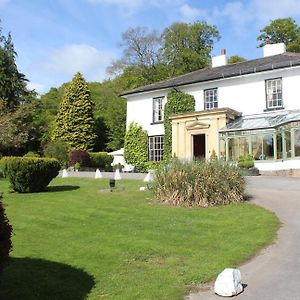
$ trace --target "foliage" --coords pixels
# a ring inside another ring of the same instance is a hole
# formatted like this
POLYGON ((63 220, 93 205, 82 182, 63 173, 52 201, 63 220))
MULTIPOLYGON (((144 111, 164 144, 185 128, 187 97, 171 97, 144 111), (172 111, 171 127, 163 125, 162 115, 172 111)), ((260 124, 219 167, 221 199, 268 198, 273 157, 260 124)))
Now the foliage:
POLYGON ((70 145, 71 149, 80 149, 85 150, 92 149, 96 137, 94 132, 93 103, 91 100, 87 84, 82 75, 78 72, 73 78, 71 83, 65 90, 56 119, 56 127, 54 131, 53 139, 62 139, 70 145))
POLYGON ((228 58, 228 64, 230 64, 244 62, 246 61, 246 59, 242 57, 237 55, 234 55, 228 58))
POLYGON ((113 160, 113 158, 112 156, 107 154, 107 152, 99 152, 95 153, 91 152, 89 153, 90 157, 90 167, 98 168, 107 171, 111 171, 112 169, 111 164, 113 160))
POLYGON ((202 161, 181 161, 177 159, 173 159, 165 164, 161 164, 155 173, 155 190, 156 198, 160 201, 171 205, 182 206, 188 206, 209 207, 217 205, 224 205, 243 201, 245 182, 243 177, 238 168, 219 161, 212 161, 208 162, 202 161))
POLYGON ((162 48, 164 60, 168 66, 170 76, 174 76, 183 74, 209 66, 210 62, 210 55, 213 48, 214 42, 219 40, 220 36, 216 26, 209 25, 205 22, 196 22, 192 24, 177 22, 164 30, 163 35, 163 46, 162 48))
POLYGON ((11 241, 12 235, 12 228, 6 215, 4 206, 2 200, 2 194, 0 194, 0 274, 2 273, 3 267, 6 261, 8 260, 10 251, 12 250, 12 239, 11 241))
POLYGON ((74 166, 77 163, 79 163, 81 167, 84 167, 89 166, 90 162, 90 157, 88 152, 84 150, 73 150, 69 155, 69 164, 70 166, 74 166))
POLYGON ((38 158, 16 157, 11 157, 7 158, 1 158, 1 165, 4 164, 5 176, 10 180, 11 187, 14 191, 22 193, 39 192, 44 191, 47 186, 53 178, 57 176, 60 169, 59 163, 56 159, 48 158, 38 158))
POLYGON ((125 136, 124 155, 125 161, 129 164, 133 165, 137 171, 144 171, 144 166, 148 159, 148 139, 147 132, 138 124, 134 122, 130 124, 125 136))
POLYGON ((238 159, 238 167, 242 168, 246 168, 248 169, 253 168, 255 164, 254 163, 253 156, 251 155, 247 155, 246 157, 242 156, 241 155, 238 159))
POLYGON ((257 251, 273 241, 279 226, 278 220, 274 214, 258 206, 247 202, 236 205, 221 206, 210 209, 177 208, 161 205, 151 200, 153 191, 140 192, 141 180, 121 180, 125 187, 121 192, 103 193, 98 191, 108 189, 108 179, 66 178, 56 178, 51 183, 47 192, 36 194, 25 194, 9 193, 6 181, 0 179, 0 188, 5 194, 8 216, 13 216, 14 232, 14 258, 8 268, 4 270, 0 292, 0 299, 41 300, 98 300, 104 298, 108 300, 117 299, 182 299, 195 287, 202 283, 211 281, 220 271, 229 266, 236 266, 253 256, 257 251), (77 269, 85 270, 95 279, 91 290, 86 290, 86 284, 80 273, 70 270, 70 264, 77 269), (42 257, 41 261, 32 260, 33 252, 35 257, 42 257), (52 261, 57 261, 62 264, 58 267, 52 261))
POLYGON ((0 100, 4 102, 6 108, 10 110, 14 110, 18 106, 26 101, 29 96, 29 98, 33 95, 32 92, 27 89, 27 80, 25 77, 25 75, 19 72, 16 64, 16 60, 17 54, 15 51, 14 46, 12 40, 11 33, 7 37, 2 34, 2 29, 0 26, 0 100))
POLYGON ((40 156, 37 152, 33 151, 30 151, 26 153, 23 157, 40 157, 40 156))
POLYGON ((0 102, 0 151, 6 154, 19 154, 38 144, 38 140, 40 136, 39 132, 39 128, 35 121, 35 116, 37 105, 37 101, 33 101, 22 104, 13 111, 5 109, 5 107, 0 102))
POLYGON ((164 159, 169 159, 172 155, 172 129, 171 122, 169 119, 170 115, 186 112, 190 112, 195 111, 195 100, 193 96, 185 93, 179 92, 174 90, 169 93, 167 97, 167 102, 164 107, 164 129, 165 133, 164 140, 164 159))
POLYGON ((266 26, 260 30, 261 34, 256 39, 261 42, 258 47, 263 47, 266 43, 268 39, 272 43, 281 43, 281 42, 285 43, 287 51, 292 52, 300 52, 300 28, 294 19, 290 18, 281 18, 273 20, 266 26))
POLYGON ((62 140, 58 139, 57 140, 49 142, 44 148, 44 156, 49 158, 53 158, 57 159, 60 165, 60 166, 65 168, 68 164, 69 155, 69 151, 70 149, 68 144, 62 140))

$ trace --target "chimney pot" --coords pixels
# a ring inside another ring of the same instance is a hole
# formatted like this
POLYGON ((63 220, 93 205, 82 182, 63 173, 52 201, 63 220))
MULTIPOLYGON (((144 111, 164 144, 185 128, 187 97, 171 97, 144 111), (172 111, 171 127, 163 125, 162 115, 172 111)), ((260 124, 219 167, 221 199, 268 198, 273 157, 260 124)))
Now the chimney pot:
POLYGON ((221 51, 221 55, 226 55, 226 49, 222 48, 221 51))

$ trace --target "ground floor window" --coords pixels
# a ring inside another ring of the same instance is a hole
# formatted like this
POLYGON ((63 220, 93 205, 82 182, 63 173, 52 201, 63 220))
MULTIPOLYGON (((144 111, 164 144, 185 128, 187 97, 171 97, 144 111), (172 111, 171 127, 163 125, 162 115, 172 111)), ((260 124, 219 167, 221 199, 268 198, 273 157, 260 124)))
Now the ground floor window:
POLYGON ((239 131, 224 132, 220 134, 219 144, 220 154, 219 152, 221 158, 231 161, 237 161, 240 156, 252 155, 254 159, 258 161, 265 160, 284 159, 296 157, 300 157, 300 122, 295 122, 274 128, 257 130, 239 131))
POLYGON ((149 147, 148 153, 149 157, 149 161, 159 161, 163 159, 164 143, 164 136, 162 135, 158 135, 160 136, 150 136, 149 139, 148 143, 149 147))

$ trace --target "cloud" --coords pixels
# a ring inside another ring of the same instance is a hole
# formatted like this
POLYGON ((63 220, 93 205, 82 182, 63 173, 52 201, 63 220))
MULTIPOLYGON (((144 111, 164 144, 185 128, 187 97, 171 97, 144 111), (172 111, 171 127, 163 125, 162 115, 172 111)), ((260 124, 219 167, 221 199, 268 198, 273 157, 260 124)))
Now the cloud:
POLYGON ((136 12, 146 4, 148 2, 145 0, 89 0, 87 1, 93 4, 99 4, 112 5, 116 5, 120 7, 125 9, 126 11, 130 13, 134 13, 136 12))
POLYGON ((39 94, 41 95, 42 94, 46 92, 47 91, 47 87, 44 85, 39 83, 29 82, 28 81, 27 86, 29 90, 34 90, 39 94))
POLYGON ((68 45, 62 48, 52 50, 43 66, 47 71, 61 75, 66 75, 72 77, 75 73, 79 71, 83 73, 87 81, 100 81, 104 79, 106 74, 106 69, 109 64, 116 58, 114 53, 111 51, 107 51, 99 50, 89 45, 83 44, 76 44, 72 45, 68 45))
POLYGON ((203 13, 204 11, 200 9, 192 7, 191 6, 187 4, 183 4, 179 9, 179 10, 181 16, 184 21, 192 21, 199 17, 199 16, 203 15, 203 13))

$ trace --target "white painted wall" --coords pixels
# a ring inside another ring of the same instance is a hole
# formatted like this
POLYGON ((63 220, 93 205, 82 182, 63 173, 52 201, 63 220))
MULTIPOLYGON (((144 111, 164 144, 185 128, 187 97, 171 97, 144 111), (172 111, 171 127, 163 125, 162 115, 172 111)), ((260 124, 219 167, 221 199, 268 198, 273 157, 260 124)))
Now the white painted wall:
MULTIPOLYGON (((266 108, 265 80, 282 77, 283 97, 283 104, 284 108, 289 110, 296 109, 300 109, 300 67, 294 67, 281 70, 275 70, 247 75, 243 75, 235 78, 217 80, 204 83, 199 83, 182 87, 177 89, 190 94, 194 96, 196 101, 196 111, 204 110, 203 90, 211 88, 218 88, 218 102, 219 108, 228 107, 243 113, 245 115, 263 113, 266 108)), ((127 127, 133 120, 141 125, 148 131, 148 135, 160 135, 164 133, 163 124, 159 124, 151 125, 152 121, 152 97, 167 96, 168 90, 156 91, 127 96, 127 127)))

